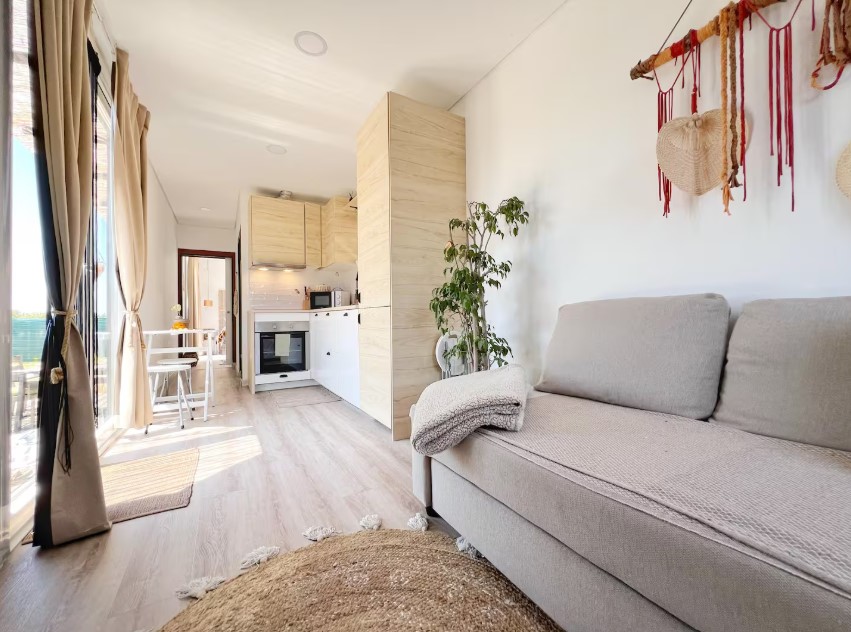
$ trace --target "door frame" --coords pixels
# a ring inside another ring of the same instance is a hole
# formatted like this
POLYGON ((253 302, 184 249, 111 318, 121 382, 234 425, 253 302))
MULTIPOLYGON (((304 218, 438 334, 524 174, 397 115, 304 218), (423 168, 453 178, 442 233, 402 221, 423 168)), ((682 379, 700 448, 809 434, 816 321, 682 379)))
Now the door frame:
POLYGON ((231 325, 233 334, 231 342, 232 356, 232 361, 236 366, 237 358, 237 349, 236 342, 237 338, 240 334, 237 327, 237 318, 232 306, 233 298, 233 291, 237 290, 236 252, 178 248, 177 267, 177 301, 181 306, 183 303, 182 273, 183 275, 182 260, 184 256, 189 257, 223 259, 229 259, 231 262, 231 284, 232 294, 228 298, 231 302, 231 325))

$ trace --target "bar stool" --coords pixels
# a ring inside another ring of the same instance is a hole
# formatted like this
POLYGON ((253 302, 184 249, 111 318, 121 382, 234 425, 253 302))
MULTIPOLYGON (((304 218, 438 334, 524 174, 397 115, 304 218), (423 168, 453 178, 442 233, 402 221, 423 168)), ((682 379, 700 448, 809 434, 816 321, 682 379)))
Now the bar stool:
MULTIPOLYGON (((186 406, 191 420, 194 420, 193 413, 186 396, 186 388, 184 382, 185 378, 190 376, 191 366, 187 364, 173 364, 169 365, 163 365, 149 366, 148 369, 149 376, 154 379, 151 392, 152 402, 152 406, 156 404, 159 398, 157 393, 162 375, 167 377, 175 373, 176 381, 178 410, 180 425, 180 429, 184 428, 183 406, 186 406)), ((145 434, 147 434, 150 424, 146 425, 145 434)))
MULTIPOLYGON (((185 357, 165 359, 157 361, 157 365, 166 366, 174 366, 185 365, 194 368, 198 363, 197 358, 185 357)), ((193 389, 191 380, 192 376, 190 371, 187 378, 187 388, 190 399, 193 394, 193 389)), ((164 388, 167 390, 169 378, 169 374, 165 374, 165 384, 164 388)))

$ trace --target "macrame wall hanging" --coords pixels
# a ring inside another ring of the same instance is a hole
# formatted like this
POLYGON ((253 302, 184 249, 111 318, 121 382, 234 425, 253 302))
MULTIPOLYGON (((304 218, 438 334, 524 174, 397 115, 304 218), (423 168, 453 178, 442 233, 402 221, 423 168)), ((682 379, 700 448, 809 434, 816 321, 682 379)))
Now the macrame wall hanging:
MULTIPOLYGON (((644 78, 656 80, 659 89, 657 122, 661 145, 665 126, 677 127, 678 131, 667 136, 674 139, 688 127, 693 136, 711 144, 706 132, 696 133, 696 129, 701 127, 697 111, 697 97, 700 93, 699 76, 700 44, 717 35, 720 40, 721 108, 720 141, 712 141, 721 148, 716 165, 724 210, 728 215, 734 189, 743 187, 743 199, 747 199, 747 167, 746 163, 747 129, 745 115, 745 89, 744 38, 745 22, 752 30, 754 14, 768 29, 769 64, 768 69, 770 155, 776 157, 778 187, 787 168, 791 180, 792 212, 795 208, 794 162, 793 59, 792 24, 805 0, 797 0, 790 22, 774 27, 762 13, 765 8, 787 0, 739 0, 724 7, 716 17, 700 29, 692 30, 681 40, 664 49, 666 41, 657 53, 633 67, 630 73, 632 79, 644 78), (696 72, 692 92, 693 123, 673 118, 674 88, 682 75, 685 84, 684 71, 690 58, 696 72), (682 67, 673 84, 667 91, 662 88, 656 69, 665 64, 683 59, 682 67)), ((836 64, 840 71, 850 60, 851 49, 845 36, 849 26, 849 12, 845 10, 851 0, 827 0, 828 13, 825 18, 825 30, 830 35, 822 37, 822 61, 814 74, 814 78, 825 64, 836 64)), ((660 164, 658 171, 660 198, 664 203, 663 216, 670 214, 671 181, 660 164)), ((816 28, 815 0, 812 0, 812 29, 816 28)), ((690 1, 672 30, 676 29, 692 2, 690 1)), ((666 139, 666 148, 671 149, 671 143, 666 139)), ((717 129, 713 124, 707 129, 717 129)))
POLYGON ((811 77, 811 85, 815 88, 821 90, 828 90, 837 85, 846 67, 851 61, 851 0, 826 0, 825 12, 820 45, 820 56, 811 77), (822 85, 820 81, 821 71, 828 65, 836 66, 836 75, 834 81, 826 85, 822 85))
MULTIPOLYGON (((690 59, 692 63, 693 85, 691 99, 691 106, 692 114, 697 113, 698 101, 700 90, 700 46, 697 40, 696 31, 692 31, 689 36, 691 40, 691 46, 676 77, 668 89, 663 89, 659 78, 654 69, 653 74, 658 88, 657 105, 657 133, 661 131, 664 126, 672 121, 674 109, 674 90, 680 79, 685 83, 685 71, 690 59)), ((663 216, 667 217, 670 212, 670 208, 672 188, 672 182, 663 171, 661 165, 657 163, 657 173, 659 198, 663 203, 663 216)))

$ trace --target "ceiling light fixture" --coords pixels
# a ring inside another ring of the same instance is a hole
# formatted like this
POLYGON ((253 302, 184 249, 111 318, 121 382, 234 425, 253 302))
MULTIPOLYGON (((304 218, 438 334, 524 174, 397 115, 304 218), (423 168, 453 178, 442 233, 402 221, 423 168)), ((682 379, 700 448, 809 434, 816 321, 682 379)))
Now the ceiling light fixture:
POLYGON ((203 212, 211 212, 211 209, 207 207, 202 207, 199 209, 203 212))
POLYGON ((312 56, 322 56, 327 52, 328 48, 327 43, 323 37, 316 33, 311 31, 300 31, 295 35, 294 40, 295 45, 302 53, 312 56))
POLYGON ((266 148, 269 153, 276 155, 286 155, 287 151, 286 147, 278 144, 269 144, 266 148))

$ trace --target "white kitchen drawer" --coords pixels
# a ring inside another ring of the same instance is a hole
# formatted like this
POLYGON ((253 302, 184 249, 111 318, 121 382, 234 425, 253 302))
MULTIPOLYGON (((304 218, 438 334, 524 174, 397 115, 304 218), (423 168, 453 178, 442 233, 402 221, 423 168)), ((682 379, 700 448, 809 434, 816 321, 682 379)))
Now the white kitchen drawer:
POLYGON ((255 322, 304 322, 310 320, 310 314, 307 312, 255 312, 254 317, 255 322))
POLYGON ((256 385, 267 384, 273 384, 300 381, 308 380, 311 379, 311 371, 297 371, 285 373, 286 377, 280 377, 284 374, 267 374, 255 375, 254 381, 256 385))

